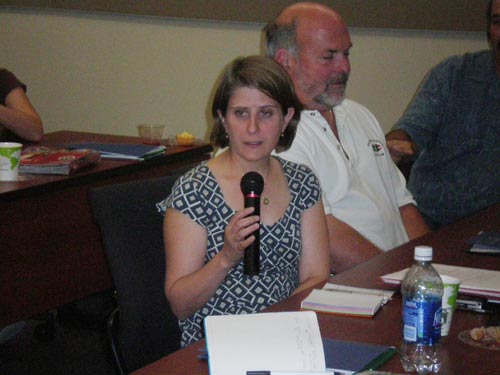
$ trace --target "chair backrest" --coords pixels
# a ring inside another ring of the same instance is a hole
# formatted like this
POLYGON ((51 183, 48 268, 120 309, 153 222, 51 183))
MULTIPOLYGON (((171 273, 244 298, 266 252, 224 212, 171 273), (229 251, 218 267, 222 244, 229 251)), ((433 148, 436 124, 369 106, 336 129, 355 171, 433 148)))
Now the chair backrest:
POLYGON ((162 226, 164 217, 157 211, 155 204, 168 196, 178 175, 169 175, 164 177, 129 182, 91 189, 90 194, 90 204, 102 234, 103 244, 117 294, 119 317, 118 341, 127 372, 132 371, 156 360, 178 349, 180 340, 178 321, 172 312, 164 293, 165 263, 162 226))

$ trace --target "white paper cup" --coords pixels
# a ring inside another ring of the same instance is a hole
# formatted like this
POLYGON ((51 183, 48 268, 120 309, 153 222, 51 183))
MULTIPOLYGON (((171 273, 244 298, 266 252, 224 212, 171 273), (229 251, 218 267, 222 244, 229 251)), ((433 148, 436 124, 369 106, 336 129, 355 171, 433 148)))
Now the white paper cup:
POLYGON ((11 142, 0 142, 0 181, 16 181, 18 178, 20 160, 22 145, 21 143, 11 142))
POLYGON ((447 336, 449 333, 452 320, 456 305, 457 296, 459 288, 461 281, 453 277, 445 275, 440 275, 443 282, 443 287, 444 291, 442 301, 442 307, 441 330, 441 336, 447 336))

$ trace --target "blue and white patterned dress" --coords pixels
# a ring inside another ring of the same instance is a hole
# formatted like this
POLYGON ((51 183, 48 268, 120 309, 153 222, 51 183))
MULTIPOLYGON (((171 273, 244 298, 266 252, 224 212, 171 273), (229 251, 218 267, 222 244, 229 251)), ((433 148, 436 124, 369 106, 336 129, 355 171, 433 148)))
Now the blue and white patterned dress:
MULTIPOLYGON (((304 166, 276 157, 282 165, 288 184, 291 197, 290 203, 282 217, 272 225, 261 225, 260 234, 260 275, 252 277, 245 275, 242 261, 229 271, 226 277, 209 301, 192 316, 179 322, 182 333, 180 344, 184 347, 203 338, 203 319, 208 315, 240 314, 257 312, 288 297, 299 286, 299 274, 298 269, 301 250, 301 220, 303 212, 314 205, 320 199, 321 195, 318 179, 310 169, 304 166)), ((167 208, 173 208, 186 215, 207 230, 208 242, 205 263, 209 262, 223 247, 225 229, 230 219, 236 213, 225 202, 223 195, 215 178, 204 162, 187 173, 176 182, 170 196, 158 204, 159 211, 164 213, 167 208)))

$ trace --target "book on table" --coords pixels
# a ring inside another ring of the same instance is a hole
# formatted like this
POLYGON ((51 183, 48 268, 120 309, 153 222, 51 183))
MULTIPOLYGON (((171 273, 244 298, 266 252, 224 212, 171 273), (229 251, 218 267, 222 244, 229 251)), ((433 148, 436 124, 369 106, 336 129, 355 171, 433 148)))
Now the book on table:
MULTIPOLYGON (((475 296, 481 296, 486 297, 490 300, 495 301, 500 301, 500 271, 473 268, 439 264, 433 264, 434 267, 440 275, 446 275, 454 277, 462 281, 459 288, 459 293, 475 296)), ((400 284, 404 278, 408 270, 408 268, 402 270, 381 276, 382 280, 387 283, 394 284, 400 284)))
POLYGON ((301 308, 322 312, 363 317, 372 317, 382 305, 386 303, 392 296, 394 291, 375 289, 353 287, 328 283, 321 289, 314 289, 301 303, 301 308))
POLYGON ((245 375, 252 372, 267 371, 282 371, 312 373, 349 375, 358 371, 378 368, 395 354, 395 349, 391 346, 352 342, 325 338, 321 338, 316 312, 311 311, 265 313, 234 315, 208 316, 204 321, 210 375, 245 375))
POLYGON ((500 232, 481 232, 476 236, 467 241, 472 244, 471 248, 468 251, 471 253, 486 254, 496 255, 500 255, 500 232))
POLYGON ((21 173, 34 174, 46 174, 69 175, 98 163, 100 159, 100 153, 90 149, 83 149, 71 150, 59 148, 53 148, 41 146, 28 147, 22 151, 19 170, 21 173))
POLYGON ((164 154, 167 146, 161 145, 129 144, 105 143, 78 143, 76 144, 68 144, 64 146, 69 149, 90 149, 98 151, 103 159, 130 160, 136 160, 140 161, 164 154))

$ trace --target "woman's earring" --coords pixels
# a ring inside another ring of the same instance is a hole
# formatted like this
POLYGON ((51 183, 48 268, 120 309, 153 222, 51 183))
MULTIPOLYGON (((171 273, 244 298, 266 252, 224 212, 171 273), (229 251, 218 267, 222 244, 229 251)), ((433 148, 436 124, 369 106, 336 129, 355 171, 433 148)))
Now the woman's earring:
POLYGON ((281 137, 283 140, 284 136, 284 132, 283 131, 280 135, 280 139, 281 137))

